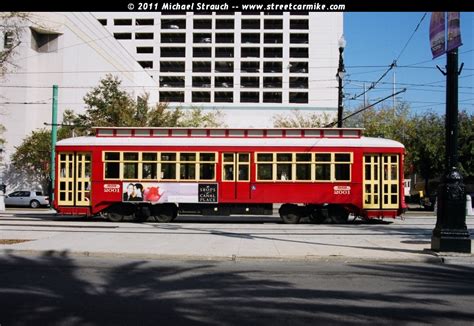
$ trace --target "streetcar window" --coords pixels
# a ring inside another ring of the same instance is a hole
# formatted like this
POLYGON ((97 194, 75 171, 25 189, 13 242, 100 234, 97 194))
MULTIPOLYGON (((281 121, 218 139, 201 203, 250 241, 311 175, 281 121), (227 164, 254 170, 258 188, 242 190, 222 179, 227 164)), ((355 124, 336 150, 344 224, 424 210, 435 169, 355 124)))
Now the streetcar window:
POLYGON ((161 179, 167 180, 171 180, 176 179, 176 164, 174 163, 162 163, 161 166, 161 179))
POLYGON ((272 165, 273 164, 258 164, 257 167, 257 179, 262 180, 273 180, 272 165))
POLYGON ((335 161, 334 168, 334 179, 338 181, 348 181, 351 179, 350 176, 350 172, 351 154, 347 153, 335 153, 334 156, 334 163, 335 161))
POLYGON ((296 180, 311 180, 311 165, 309 164, 297 164, 296 167, 296 180))
POLYGON ((120 160, 120 153, 118 152, 106 152, 105 155, 105 160, 118 160, 116 161, 120 160))
POLYGON ((277 153, 276 158, 277 156, 276 174, 277 172, 277 180, 285 181, 292 180, 292 154, 290 153, 277 153), (279 162, 291 162, 289 163, 281 163, 279 162))
POLYGON ((105 178, 108 179, 119 179, 120 177, 120 163, 118 162, 106 162, 105 165, 105 178))
POLYGON ((315 176, 316 180, 331 180, 330 171, 331 164, 316 164, 316 172, 315 176))

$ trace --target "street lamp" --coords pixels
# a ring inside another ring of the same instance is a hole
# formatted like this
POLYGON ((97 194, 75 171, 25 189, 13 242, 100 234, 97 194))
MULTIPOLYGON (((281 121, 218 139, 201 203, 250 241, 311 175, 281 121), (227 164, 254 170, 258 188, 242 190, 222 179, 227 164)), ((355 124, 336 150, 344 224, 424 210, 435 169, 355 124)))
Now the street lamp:
POLYGON ((346 73, 343 61, 343 52, 346 45, 346 41, 344 37, 344 35, 343 34, 339 40, 338 39, 339 55, 339 61, 338 70, 336 76, 336 77, 338 81, 338 109, 337 126, 338 128, 342 128, 343 109, 343 96, 344 98, 342 87, 342 82, 344 77, 345 71, 346 73))

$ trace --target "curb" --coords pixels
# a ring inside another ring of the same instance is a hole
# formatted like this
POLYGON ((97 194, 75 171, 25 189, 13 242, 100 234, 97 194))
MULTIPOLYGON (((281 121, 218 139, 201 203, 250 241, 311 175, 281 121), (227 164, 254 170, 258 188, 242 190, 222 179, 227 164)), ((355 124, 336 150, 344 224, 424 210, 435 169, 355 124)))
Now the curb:
MULTIPOLYGON (((235 255, 227 256, 186 255, 171 255, 143 253, 117 253, 78 251, 35 250, 9 249, 0 249, 0 255, 21 255, 36 256, 77 257, 114 258, 142 259, 153 260, 182 261, 231 261, 235 262, 242 261, 268 261, 291 262, 305 262, 309 263, 320 262, 360 263, 375 263, 379 264, 390 263, 417 263, 440 264, 450 264, 455 262, 449 257, 441 257, 437 256, 406 258, 402 259, 367 257, 331 256, 286 256, 282 257, 270 256, 239 256, 235 255)), ((474 260, 472 260, 471 264, 474 264, 474 260)))

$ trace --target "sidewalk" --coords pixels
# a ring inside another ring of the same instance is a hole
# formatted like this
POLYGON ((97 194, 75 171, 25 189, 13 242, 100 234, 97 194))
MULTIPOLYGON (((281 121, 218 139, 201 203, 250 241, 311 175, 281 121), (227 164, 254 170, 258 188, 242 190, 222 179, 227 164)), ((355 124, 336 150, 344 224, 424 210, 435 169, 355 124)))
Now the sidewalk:
MULTIPOLYGON (((211 260, 269 259, 277 260, 326 261, 414 262, 451 263, 474 264, 474 256, 467 254, 444 253, 440 254, 431 251, 431 234, 436 220, 432 213, 422 212, 410 212, 404 220, 396 220, 374 221, 370 223, 357 221, 346 225, 325 225, 305 224, 291 225, 279 224, 279 217, 254 217, 210 218, 186 216, 178 217, 175 223, 164 224, 152 223, 114 223, 98 220, 88 221, 54 215, 51 210, 37 211, 9 211, 0 214, 0 252, 4 254, 40 254, 56 252, 78 255, 105 257, 130 257, 148 259, 211 260)), ((474 217, 467 217, 469 231, 474 234, 474 217)))

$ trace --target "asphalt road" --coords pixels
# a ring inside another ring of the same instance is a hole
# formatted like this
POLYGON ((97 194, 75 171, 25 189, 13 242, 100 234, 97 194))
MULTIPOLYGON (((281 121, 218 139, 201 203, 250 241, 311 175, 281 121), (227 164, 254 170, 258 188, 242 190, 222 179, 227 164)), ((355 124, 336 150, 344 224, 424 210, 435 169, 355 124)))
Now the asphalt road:
POLYGON ((348 264, 340 262, 277 262, 273 261, 197 262, 84 258, 64 255, 25 256, 11 255, 0 256, 0 322, 1 326, 20 325, 298 325, 323 324, 437 324, 472 325, 474 321, 474 266, 423 264, 348 264))

